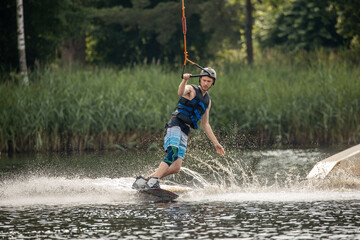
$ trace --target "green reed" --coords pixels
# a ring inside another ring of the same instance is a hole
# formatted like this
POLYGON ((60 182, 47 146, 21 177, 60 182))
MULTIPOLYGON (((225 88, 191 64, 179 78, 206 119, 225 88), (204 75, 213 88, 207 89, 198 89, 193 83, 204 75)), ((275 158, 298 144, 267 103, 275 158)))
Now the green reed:
POLYGON ((0 150, 5 151, 58 150, 89 149, 99 149, 135 138, 134 134, 152 134, 160 129, 170 109, 168 101, 176 102, 176 96, 171 96, 176 90, 176 85, 170 80, 175 78, 174 74, 165 73, 156 66, 138 67, 132 69, 118 70, 108 68, 96 69, 46 68, 33 72, 30 77, 31 81, 30 86, 23 86, 10 82, 0 87, 0 108, 1 113, 0 124, 1 128, 0 135, 0 150), (173 91, 162 91, 171 87, 173 91), (165 86, 159 87, 159 83, 165 86))
POLYGON ((216 114, 224 117, 214 119, 216 126, 226 129, 231 123, 227 120, 231 119, 234 126, 229 132, 234 131, 236 135, 243 134, 249 134, 256 137, 256 144, 304 144, 308 145, 336 143, 347 144, 359 142, 360 138, 360 78, 360 69, 354 64, 342 59, 332 57, 322 52, 317 52, 310 55, 297 55, 297 59, 291 59, 281 56, 262 63, 256 64, 252 67, 237 66, 231 63, 223 71, 227 74, 223 81, 225 87, 218 90, 216 96, 222 103, 215 108, 216 114), (304 64, 306 58, 309 62, 304 64))
MULTIPOLYGON (((178 99, 177 87, 180 82, 180 72, 168 71, 157 64, 147 66, 137 66, 120 70, 113 68, 69 68, 49 67, 33 71, 30 76, 31 84, 26 87, 9 80, 0 86, 0 151, 51 151, 117 148, 122 149, 136 145, 147 140, 148 144, 155 141, 154 136, 158 137, 162 135, 164 125, 169 119, 178 99)), ((257 145, 274 144, 304 144, 309 145, 321 143, 351 143, 360 141, 360 95, 359 68, 346 61, 328 61, 319 57, 312 60, 310 64, 299 64, 279 58, 248 66, 234 62, 217 66, 218 76, 215 86, 209 91, 213 101, 210 117, 211 126, 223 137, 227 137, 232 144, 250 142, 257 145)), ((197 84, 198 79, 192 79, 189 83, 197 84)))

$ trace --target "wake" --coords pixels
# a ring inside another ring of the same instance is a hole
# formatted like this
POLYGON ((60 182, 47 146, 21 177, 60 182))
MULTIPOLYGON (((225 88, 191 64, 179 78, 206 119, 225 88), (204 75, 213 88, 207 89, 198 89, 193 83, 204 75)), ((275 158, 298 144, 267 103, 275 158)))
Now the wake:
MULTIPOLYGON (((284 202, 289 201, 331 201, 360 200, 360 178, 344 174, 323 179, 305 179, 306 175, 317 160, 318 154, 313 152, 290 150, 272 150, 270 151, 228 154, 226 158, 220 158, 204 153, 198 155, 190 153, 180 173, 167 178, 161 181, 161 187, 175 189, 179 194, 178 203, 186 203, 193 202, 197 203, 212 202, 231 202, 264 201, 284 202)), ((52 176, 51 173, 25 173, 22 175, 0 181, 0 207, 7 207, 53 205, 66 205, 70 206, 83 205, 132 204, 143 204, 136 191, 131 188, 134 178, 128 177, 75 177, 74 175, 61 177, 52 176)))
POLYGON ((105 204, 128 203, 135 202, 134 194, 135 190, 131 189, 133 178, 117 178, 119 179, 101 178, 94 179, 86 178, 45 177, 43 176, 34 176, 24 179, 17 179, 5 181, 1 183, 0 200, 0 206, 17 206, 40 205, 71 205, 94 204, 105 204))
MULTIPOLYGON (((145 202, 139 198, 138 193, 130 187, 135 179, 131 178, 98 178, 94 179, 88 178, 76 178, 31 176, 33 177, 3 181, 1 184, 0 199, 0 207, 38 206, 41 205, 71 206, 86 205, 99 205, 138 204, 145 202)), ((356 187, 343 187, 350 185, 346 182, 341 184, 337 178, 337 187, 331 189, 329 186, 335 184, 329 180, 321 183, 308 181, 289 184, 287 187, 274 184, 270 186, 258 185, 255 181, 253 185, 248 183, 245 185, 231 185, 227 186, 211 183, 198 173, 184 168, 181 174, 192 175, 198 182, 198 186, 188 186, 178 185, 174 182, 166 180, 162 182, 162 187, 179 191, 178 203, 235 202, 263 201, 278 202, 338 201, 351 200, 360 200, 360 192, 358 188, 359 180, 352 179, 356 187), (202 181, 202 186, 199 182, 202 181)))

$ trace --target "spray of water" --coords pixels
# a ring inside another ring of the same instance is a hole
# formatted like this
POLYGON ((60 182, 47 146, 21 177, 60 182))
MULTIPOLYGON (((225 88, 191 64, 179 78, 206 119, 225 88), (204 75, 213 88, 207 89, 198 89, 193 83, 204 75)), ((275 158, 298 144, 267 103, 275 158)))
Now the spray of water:
POLYGON ((86 178, 70 178, 60 177, 38 176, 35 175, 30 177, 1 181, 0 200, 0 206, 15 206, 38 205, 63 205, 96 204, 110 204, 120 202, 133 202, 137 199, 134 198, 133 190, 128 187, 133 180, 132 178, 120 178, 116 179, 104 178, 98 178, 94 179, 86 178))
MULTIPOLYGON (((190 152, 180 173, 172 176, 162 181, 162 187, 177 186, 184 190, 178 200, 188 202, 199 201, 203 202, 210 201, 302 201, 335 200, 360 199, 360 179, 344 173, 339 173, 323 180, 305 180, 306 174, 318 159, 308 162, 308 158, 315 158, 310 154, 285 150, 287 151, 272 151, 245 153, 229 152, 226 157, 220 157, 208 152, 190 152)), ((46 174, 42 173, 26 174, 5 180, 0 181, 0 206, 59 205, 100 204, 131 204, 139 202, 137 192, 130 188, 135 178, 122 176, 110 177, 100 177, 96 174, 94 178, 84 175, 76 177, 73 173, 68 176, 54 176, 54 174, 46 174)))
MULTIPOLYGON (((272 199, 282 200, 293 199, 295 195, 304 200, 315 199, 319 197, 332 196, 331 194, 341 193, 338 197, 343 198, 344 193, 349 192, 352 197, 358 197, 358 191, 360 188, 360 179, 356 176, 343 173, 331 176, 325 179, 317 179, 309 180, 305 179, 304 171, 299 171, 299 166, 291 166, 286 169, 270 169, 270 164, 267 164, 263 156, 263 163, 254 158, 250 161, 248 155, 237 156, 230 154, 226 157, 220 157, 211 155, 203 152, 200 156, 195 154, 190 154, 193 161, 192 165, 193 169, 183 167, 182 172, 185 176, 176 180, 180 182, 187 178, 186 182, 189 186, 193 181, 193 187, 199 192, 199 184, 194 183, 200 183, 202 190, 210 194, 218 193, 218 196, 228 194, 236 198, 240 197, 244 199, 248 199, 249 194, 273 194, 272 199), (248 195, 246 197, 240 195, 242 194, 248 195), (271 172, 266 175, 266 171, 271 172)), ((257 199, 264 199, 264 196, 256 196, 257 199)), ((279 154, 272 152, 273 156, 279 154)), ((232 198, 228 195, 227 197, 232 198)))

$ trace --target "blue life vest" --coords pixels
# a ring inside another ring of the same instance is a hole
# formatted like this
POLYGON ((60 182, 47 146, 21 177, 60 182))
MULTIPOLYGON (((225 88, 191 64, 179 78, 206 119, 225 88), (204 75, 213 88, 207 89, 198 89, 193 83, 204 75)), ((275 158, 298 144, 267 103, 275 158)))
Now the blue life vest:
POLYGON ((196 93, 196 96, 191 100, 189 100, 183 97, 180 98, 176 109, 173 113, 173 115, 180 119, 191 126, 192 128, 197 129, 198 129, 198 127, 197 123, 202 117, 209 105, 210 99, 209 95, 207 92, 204 97, 199 87, 195 85, 190 85, 195 89, 196 93))

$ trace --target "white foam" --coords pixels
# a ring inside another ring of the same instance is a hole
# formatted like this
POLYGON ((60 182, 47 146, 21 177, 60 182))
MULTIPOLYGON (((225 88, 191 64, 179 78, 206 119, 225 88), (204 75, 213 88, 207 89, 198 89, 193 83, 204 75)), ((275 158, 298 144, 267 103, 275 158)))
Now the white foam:
POLYGON ((110 204, 120 202, 130 202, 135 200, 132 197, 135 191, 131 189, 132 178, 121 178, 117 179, 103 178, 92 179, 88 178, 74 178, 70 179, 62 177, 40 177, 34 176, 26 179, 19 179, 10 181, 6 181, 1 184, 0 206, 16 206, 39 205, 60 205, 69 204, 73 205, 84 204, 110 204))
POLYGON ((360 192, 351 191, 345 192, 322 192, 324 191, 300 192, 287 191, 279 192, 236 192, 226 193, 222 192, 218 193, 207 193, 203 191, 195 191, 181 199, 184 201, 194 202, 247 202, 251 201, 268 202, 302 202, 325 201, 337 201, 356 200, 360 200, 360 192))
MULTIPOLYGON (((88 178, 71 178, 59 177, 34 176, 14 180, 2 181, 0 188, 0 207, 19 206, 58 205, 79 205, 96 204, 94 205, 139 203, 140 201, 136 191, 130 188, 134 180, 133 178, 98 178, 94 179, 88 178)), ((185 190, 180 193, 179 202, 235 202, 258 201, 269 201, 273 202, 294 201, 298 202, 307 201, 327 201, 360 200, 359 182, 352 181, 344 185, 345 181, 339 182, 328 181, 316 182, 307 181, 309 182, 295 182, 285 187, 279 185, 267 186, 260 186, 256 183, 241 186, 233 185, 228 188, 216 185, 208 185, 204 187, 196 188, 186 188, 186 186, 181 186, 185 190), (338 188, 331 188, 337 183, 338 188), (348 184, 351 188, 345 188, 348 184)), ((168 186, 163 183, 163 187, 168 186)))

